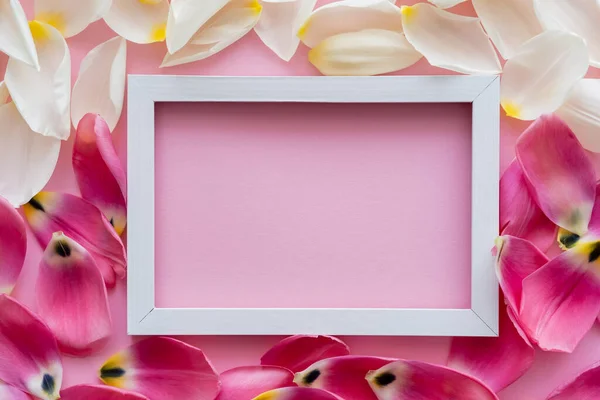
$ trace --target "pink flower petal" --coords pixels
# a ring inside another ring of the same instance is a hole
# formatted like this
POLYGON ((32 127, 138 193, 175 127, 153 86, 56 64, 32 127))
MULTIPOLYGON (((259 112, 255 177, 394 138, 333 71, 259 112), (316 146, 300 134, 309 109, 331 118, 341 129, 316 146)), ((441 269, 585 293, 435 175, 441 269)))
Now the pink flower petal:
POLYGON ((501 177, 500 182, 500 233, 503 235, 509 235, 519 237, 533 242, 536 246, 545 251, 554 243, 557 228, 555 224, 546 217, 542 211, 537 205, 529 192, 528 185, 518 161, 515 159, 501 177))
POLYGON ((327 358, 348 355, 350 350, 345 343, 335 337, 327 336, 297 335, 286 338, 278 343, 263 355, 261 359, 261 365, 271 365, 284 367, 294 372, 304 370, 317 361, 327 358))
POLYGON ((291 371, 281 367, 271 366, 247 366, 236 368, 226 371, 220 375, 221 389, 215 400, 250 400, 259 395, 267 391, 284 387, 294 386, 293 380, 294 376, 291 371))
POLYGON ((533 363, 535 352, 531 344, 523 338, 509 317, 505 309, 503 307, 500 318, 500 336, 496 338, 482 337, 478 338, 458 337, 453 339, 448 362, 448 367, 480 379, 496 393, 511 384, 524 374, 533 363))
MULTIPOLYGON (((584 236, 595 237, 600 237, 600 184, 596 186, 596 192, 595 201, 590 220, 588 234, 584 236)), ((582 238, 580 235, 571 232, 567 230, 560 228, 558 235, 558 240, 561 247, 564 250, 574 247, 582 238)))
MULTIPOLYGON (((286 388, 276 389, 262 394, 254 398, 253 400, 343 400, 335 395, 324 390, 300 387, 290 387, 286 388)), ((358 399, 351 399, 353 400, 360 400, 358 399)), ((351 400, 349 399, 343 399, 346 400, 351 400)))
POLYGON ((572 352, 583 337, 593 325, 600 311, 600 241, 581 243, 556 257, 523 281, 523 292, 520 313, 521 321, 529 336, 544 350, 551 351, 572 352))
POLYGON ((26 253, 27 243, 25 224, 21 217, 8 201, 1 197, 0 198, 0 294, 10 294, 16 283, 22 269, 26 253))
POLYGON ((305 370, 297 373, 294 381, 300 386, 321 389, 328 391, 346 399, 377 400, 377 398, 371 389, 365 378, 368 372, 378 369, 395 360, 386 358, 363 356, 341 356, 318 361, 305 370))
POLYGON ((584 372, 571 382, 556 390, 551 394, 548 400, 594 400, 600 398, 600 364, 594 364, 591 368, 584 372))
POLYGON ((61 391, 61 400, 148 400, 145 396, 132 392, 122 390, 108 386, 86 385, 76 385, 78 386, 73 386, 61 391))
POLYGON ((371 371, 367 376, 368 381, 378 398, 382 400, 446 400, 450 399, 471 400, 498 400, 495 394, 482 383, 473 378, 448 368, 417 361, 398 360, 375 371, 371 371))
POLYGON ((80 245, 60 232, 56 232, 45 251, 40 265, 36 288, 36 292, 39 314, 46 322, 54 334, 61 350, 66 353, 78 356, 86 356, 104 347, 111 335, 112 323, 108 303, 106 289, 102 276, 90 254, 80 245))
POLYGON ((523 280, 548 262, 548 258, 530 242, 513 236, 501 236, 496 241, 496 273, 507 304, 514 310, 518 312, 520 308, 522 293, 522 284, 523 280))
POLYGON ((26 393, 21 391, 14 387, 6 384, 0 381, 0 399, 5 400, 32 400, 32 397, 26 393))
POLYGON ((540 117, 521 135, 516 144, 516 154, 525 176, 530 186, 530 191, 537 204, 544 212, 548 218, 561 227, 575 233, 582 235, 586 233, 588 228, 596 193, 596 176, 593 164, 588 158, 583 148, 572 131, 562 120, 554 115, 540 117))
POLYGON ((111 386, 140 393, 154 400, 181 400, 185 399, 204 400, 213 400, 219 391, 220 383, 216 372, 201 350, 177 340, 164 337, 151 337, 138 342, 111 357, 102 367, 100 371, 100 377, 104 383, 111 386))
POLYGON ((103 277, 107 287, 114 287, 117 278, 123 278, 126 273, 126 254, 122 241, 110 224, 98 209, 92 204, 73 195, 54 192, 40 192, 23 207, 25 217, 32 230, 41 246, 45 248, 50 241, 54 232, 60 231, 80 244, 92 255, 103 277))
POLYGON ((54 400, 58 398, 62 382, 62 364, 55 338, 44 322, 15 300, 6 295, 0 295, 0 356, 0 380, 44 400, 54 400))
POLYGON ((78 124, 72 158, 74 173, 83 199, 87 200, 98 207, 115 229, 118 235, 121 235, 126 225, 126 177, 114 147, 109 127, 102 117, 96 114, 86 114, 78 124))

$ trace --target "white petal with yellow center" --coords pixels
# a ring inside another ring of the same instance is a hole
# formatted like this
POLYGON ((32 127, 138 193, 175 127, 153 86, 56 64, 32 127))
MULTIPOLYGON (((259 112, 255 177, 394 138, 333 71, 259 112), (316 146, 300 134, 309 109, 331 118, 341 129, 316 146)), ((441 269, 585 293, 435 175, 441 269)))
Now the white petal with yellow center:
POLYGON ((445 9, 453 7, 457 5, 466 1, 467 0, 427 0, 431 3, 440 8, 445 9))
POLYGON ((422 57, 408 42, 402 33, 384 30, 363 30, 363 31, 340 34, 328 38, 312 49, 309 54, 309 60, 323 75, 363 76, 383 74, 399 70, 414 64, 422 57))
POLYGON ((498 74, 501 69, 499 61, 493 46, 477 18, 462 16, 445 11, 426 3, 420 3, 410 7, 406 6, 402 7, 402 17, 406 39, 427 59, 431 65, 467 74, 498 74))
POLYGON ((32 130, 46 136, 67 140, 70 134, 70 126, 71 62, 69 49, 65 40, 58 30, 48 24, 32 21, 30 26, 38 54, 40 66, 39 71, 27 64, 14 58, 9 59, 6 71, 5 81, 13 101, 21 114, 32 130))
POLYGON ((387 30, 397 32, 402 32, 402 20, 399 8, 387 0, 344 0, 325 5, 315 10, 299 28, 297 34, 304 44, 312 48, 327 38, 342 33, 357 32, 362 30, 373 29, 387 30))
POLYGON ((112 0, 112 4, 104 19, 108 26, 119 35, 132 42, 143 44, 164 41, 166 37, 166 30, 169 11, 169 4, 168 0, 155 1, 141 0, 112 0))
POLYGON ((11 57, 24 62, 36 68, 39 68, 38 56, 25 13, 18 0, 0 0, 0 51, 11 57))
POLYGON ((111 4, 111 0, 35 0, 34 4, 35 14, 35 19, 53 26, 57 29, 66 37, 70 37, 76 35, 84 30, 89 24, 102 18, 109 9, 111 4))
POLYGON ((122 113, 126 76, 126 40, 120 37, 115 37, 91 50, 82 61, 78 78, 73 88, 71 110, 72 124, 75 128, 86 113, 99 114, 107 123, 112 133, 122 113))
POLYGON ((589 58, 584 40, 578 36, 564 31, 546 31, 523 44, 518 51, 505 65, 501 82, 501 99, 502 105, 507 114, 512 117, 525 120, 534 120, 543 114, 555 112, 566 100, 571 90, 585 75, 588 69, 589 58))
POLYGON ((566 101, 555 113, 565 121, 574 132, 585 149, 595 152, 600 152, 600 80, 596 79, 588 79, 579 81, 570 93, 566 101))
POLYGON ((173 54, 167 53, 160 67, 166 67, 178 65, 201 60, 211 56, 219 52, 240 39, 254 28, 258 21, 261 15, 261 6, 257 0, 231 0, 227 5, 201 27, 188 43, 180 50, 173 54))

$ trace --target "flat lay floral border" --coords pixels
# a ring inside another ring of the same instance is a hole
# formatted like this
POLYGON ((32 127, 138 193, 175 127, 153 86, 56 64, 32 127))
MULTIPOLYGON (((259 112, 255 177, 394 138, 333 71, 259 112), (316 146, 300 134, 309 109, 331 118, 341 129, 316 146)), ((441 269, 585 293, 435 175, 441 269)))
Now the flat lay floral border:
MULTIPOLYGON (((522 376, 531 367, 536 350, 571 353, 600 316, 600 209, 598 179, 588 151, 600 152, 600 81, 583 79, 590 67, 600 67, 600 0, 471 0, 478 18, 458 15, 446 10, 466 0, 432 0, 405 7, 388 0, 341 0, 316 9, 314 0, 34 0, 35 18, 28 22, 19 0, 0 0, 0 50, 10 56, 0 91, 0 399, 199 399, 203 400, 420 399, 498 399, 495 394, 522 376), (301 42, 310 48, 307 59, 324 75, 376 75, 402 70, 425 58, 431 65, 466 74, 501 74, 501 104, 507 116, 534 122, 520 135, 515 148, 516 157, 500 180, 500 235, 495 244, 496 271, 504 297, 498 338, 454 338, 446 365, 436 365, 417 361, 353 355, 346 344, 334 337, 297 335, 283 340, 263 355, 259 366, 242 366, 218 374, 201 350, 172 338, 158 337, 143 339, 109 358, 99 369, 99 378, 105 385, 89 384, 63 388, 62 354, 83 358, 104 348, 113 330, 108 293, 126 274, 126 251, 121 237, 127 226, 126 176, 110 136, 123 110, 128 43, 166 42, 163 68, 200 61, 224 50, 252 30, 281 60, 290 61, 301 42), (32 311, 10 296, 22 270, 27 250, 27 225, 44 251, 34 291, 38 306, 32 311), (79 75, 72 89, 70 51, 65 39, 76 35, 101 18, 118 35, 91 50, 81 63, 79 75), (76 128, 71 162, 81 196, 43 190, 55 168, 62 143, 69 139, 72 124, 76 128)), ((600 398, 600 363, 559 388, 547 398, 557 400, 600 398)))

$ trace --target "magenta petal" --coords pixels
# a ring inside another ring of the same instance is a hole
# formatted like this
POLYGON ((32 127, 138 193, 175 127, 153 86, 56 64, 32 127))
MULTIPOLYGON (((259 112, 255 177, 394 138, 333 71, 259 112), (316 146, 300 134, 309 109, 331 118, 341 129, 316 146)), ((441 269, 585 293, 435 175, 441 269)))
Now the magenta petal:
POLYGON ((538 344, 541 349, 551 351, 572 352, 583 337, 593 325, 600 311, 600 259, 600 242, 589 242, 580 244, 556 257, 523 281, 523 292, 520 313, 520 319, 529 336, 538 344))
POLYGON ((294 386, 293 380, 294 376, 291 371, 281 367, 271 366, 247 366, 236 368, 226 371, 220 375, 221 389, 215 400, 250 400, 259 395, 270 390, 286 387, 294 386))
POLYGON ((21 391, 14 387, 6 384, 0 381, 0 399, 5 400, 32 400, 32 397, 26 393, 21 391))
POLYGON ((108 385, 142 394, 153 400, 181 400, 185 399, 204 400, 214 400, 220 388, 219 379, 212 365, 201 350, 175 339, 164 337, 151 337, 136 343, 111 357, 102 367, 100 371, 100 379, 108 385))
POLYGON ((481 382, 474 378, 448 368, 422 362, 414 361, 400 360, 389 364, 375 371, 371 371, 367 376, 368 381, 379 400, 447 400, 451 399, 470 400, 498 400, 495 394, 481 382))
POLYGON ((371 389, 365 377, 369 371, 375 370, 394 361, 393 359, 364 356, 342 356, 326 359, 316 362, 305 370, 296 374, 295 381, 298 386, 308 387, 326 390, 346 399, 377 400, 377 398, 371 389))
POLYGON ((570 128, 560 118, 551 115, 541 117, 530 126, 519 138, 516 145, 516 154, 525 176, 530 186, 532 196, 548 218, 561 227, 579 235, 586 234, 588 227, 596 194, 596 176, 594 166, 570 128))
POLYGON ((284 367, 294 372, 304 370, 317 361, 327 358, 348 355, 350 350, 345 343, 335 337, 327 336, 295 335, 282 340, 263 355, 261 359, 261 365, 272 365, 284 367))
POLYGON ((75 356, 86 356, 104 347, 111 334, 112 324, 108 303, 106 289, 102 276, 90 254, 80 245, 60 232, 56 232, 45 250, 40 266, 36 287, 36 292, 39 314, 46 322, 55 335, 61 351, 75 356))
POLYGON ((62 382, 62 364, 55 338, 44 322, 19 303, 7 295, 0 295, 0 380, 44 400, 57 400, 62 382))
POLYGON ((496 338, 479 337, 481 338, 458 337, 453 339, 448 362, 448 367, 480 379, 496 393, 511 384, 524 374, 533 363, 535 352, 530 343, 523 338, 509 317, 505 309, 503 309, 500 318, 500 335, 496 338))
POLYGON ((84 247, 93 257, 108 287, 114 287, 117 278, 123 278, 126 273, 126 254, 122 241, 110 224, 98 209, 90 203, 73 195, 54 192, 40 192, 29 201, 23 208, 26 219, 41 246, 45 249, 51 239, 54 232, 60 231, 84 247))
MULTIPOLYGON (((335 395, 324 390, 300 387, 290 387, 288 388, 282 388, 266 392, 254 398, 253 400, 343 400, 335 395)), ((342 399, 345 400, 361 400, 359 399, 342 399)))
POLYGON ((114 147, 109 127, 100 115, 90 113, 85 115, 78 124, 73 151, 72 160, 75 176, 83 199, 87 200, 98 207, 103 213, 107 219, 114 227, 118 235, 121 235, 126 225, 126 176, 114 147))
POLYGON ((595 400, 600 398, 600 364, 596 364, 584 372, 571 382, 556 390, 551 394, 548 400, 595 400))
POLYGON ((78 386, 73 386, 61 391, 61 400, 148 400, 145 396, 132 392, 122 390, 108 386, 90 385, 76 385, 78 386))
POLYGON ((529 241, 515 237, 509 236, 501 236, 496 241, 496 273, 507 303, 512 309, 518 312, 520 308, 522 292, 522 284, 523 280, 548 262, 548 258, 529 241))
POLYGON ((25 224, 22 218, 9 202, 0 196, 0 294, 10 294, 14 288, 23 266, 27 248, 27 239, 26 235, 25 224))
POLYGON ((520 165, 517 160, 513 161, 500 179, 500 231, 501 235, 507 235, 519 237, 530 241, 545 252, 554 242, 557 228, 555 224, 546 217, 542 211, 537 205, 530 194, 528 184, 524 176, 520 165))

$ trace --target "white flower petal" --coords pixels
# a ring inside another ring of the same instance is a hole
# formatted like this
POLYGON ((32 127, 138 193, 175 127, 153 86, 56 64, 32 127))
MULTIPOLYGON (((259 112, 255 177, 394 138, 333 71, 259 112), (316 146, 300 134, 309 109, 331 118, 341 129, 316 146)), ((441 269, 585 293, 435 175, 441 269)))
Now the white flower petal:
POLYGON ((315 10, 298 30, 298 36, 305 45, 312 48, 327 38, 337 34, 353 32, 369 29, 379 29, 402 32, 402 22, 400 14, 400 9, 388 0, 345 0, 328 4, 315 10))
POLYGON ((340 34, 328 38, 312 49, 309 54, 309 61, 325 75, 357 75, 362 76, 384 74, 405 68, 417 62, 422 56, 408 42, 402 33, 385 30, 365 30, 361 31, 340 34))
POLYGON ((569 95, 566 102, 555 113, 565 121, 574 132, 582 144, 584 148, 594 152, 600 152, 600 79, 586 79, 578 82, 569 95))
POLYGON ((281 58, 286 61, 290 60, 296 52, 300 41, 297 35, 299 29, 311 13, 315 5, 317 0, 263 0, 261 3, 263 7, 261 18, 255 28, 256 32, 263 42, 281 58))
POLYGON ((110 8, 104 19, 108 26, 119 35, 130 41, 141 44, 164 41, 166 36, 166 29, 169 10, 169 4, 168 0, 161 0, 157 2, 145 0, 113 0, 110 8))
POLYGON ((77 127, 80 120, 88 113, 100 114, 107 123, 111 131, 113 131, 120 117, 123 105, 126 76, 126 40, 117 36, 91 50, 82 61, 78 78, 73 88, 71 107, 72 126, 77 127))
POLYGON ((0 0, 0 51, 5 53, 11 57, 22 61, 36 68, 39 68, 38 58, 33 39, 31 34, 26 16, 18 0, 0 0))
POLYGON ((231 0, 229 3, 201 27, 188 43, 180 50, 173 54, 167 53, 160 67, 168 67, 205 59, 221 51, 241 38, 254 28, 258 21, 261 15, 261 6, 257 0, 231 0))
POLYGON ((36 21, 31 21, 30 26, 38 54, 40 66, 39 71, 25 63, 16 59, 10 58, 6 70, 5 81, 13 101, 23 117, 33 131, 49 136, 65 140, 70 136, 70 126, 71 60, 68 46, 60 32, 50 25, 36 21))
POLYGON ((450 8, 466 1, 467 0, 427 0, 431 3, 440 8, 445 9, 450 8))
POLYGON ((502 105, 508 115, 523 120, 533 120, 546 113, 551 113, 558 109, 566 100, 569 93, 577 82, 584 77, 588 69, 589 58, 584 40, 578 36, 564 31, 546 31, 523 44, 515 56, 506 62, 501 82, 501 99, 502 105))
POLYGON ((91 23, 101 19, 111 6, 111 0, 35 0, 34 7, 36 20, 52 25, 62 33, 64 37, 70 37, 76 35, 81 32, 91 23))
POLYGON ((167 37, 166 40, 168 51, 172 54, 183 48, 200 28, 219 11, 228 4, 230 0, 172 0, 169 13, 166 33, 167 37))
POLYGON ((544 27, 549 30, 563 30, 574 33, 584 38, 587 43, 590 56, 590 61, 591 65, 600 68, 600 1, 596 0, 565 0, 559 1, 539 0, 535 0, 535 11, 539 19, 544 27))
POLYGON ((411 7, 407 6, 402 7, 402 18, 406 37, 416 50, 423 54, 431 65, 467 74, 495 74, 501 72, 501 67, 497 55, 493 46, 477 18, 462 16, 445 11, 426 3, 419 3, 411 7))
POLYGON ((18 207, 26 203, 46 185, 54 170, 59 156, 61 140, 51 137, 46 137, 32 131, 23 119, 14 104, 13 102, 0 106, 0 144, 0 195, 8 200, 13 206, 18 207))
POLYGON ((536 16, 533 5, 533 0, 472 0, 474 8, 490 38, 504 59, 509 59, 515 54, 519 46, 528 40, 541 33, 543 30, 536 16))

